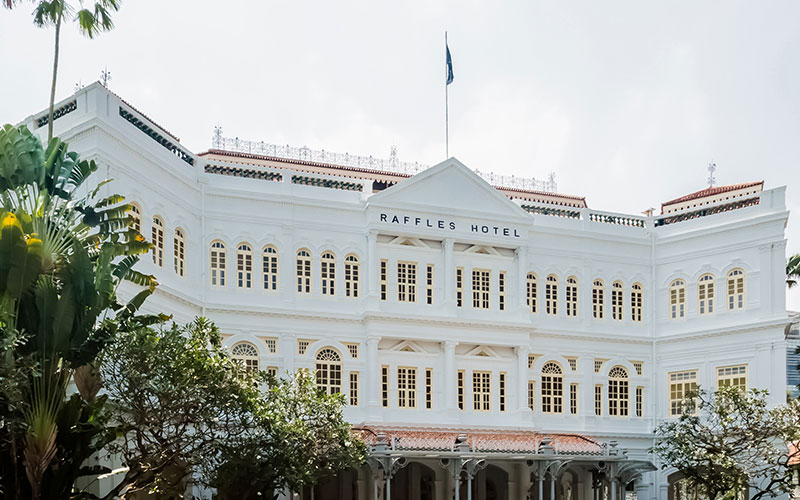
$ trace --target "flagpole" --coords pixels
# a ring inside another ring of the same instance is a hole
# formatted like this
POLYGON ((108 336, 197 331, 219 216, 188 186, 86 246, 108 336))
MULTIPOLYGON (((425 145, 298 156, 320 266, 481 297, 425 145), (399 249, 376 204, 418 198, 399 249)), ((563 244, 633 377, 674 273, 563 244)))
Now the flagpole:
MULTIPOLYGON (((447 71, 446 74, 445 82, 446 104, 446 157, 445 159, 449 158, 449 96, 448 92, 447 71)), ((446 52, 447 50, 447 31, 445 31, 445 38, 446 52)), ((447 69, 447 62, 445 66, 447 69)))

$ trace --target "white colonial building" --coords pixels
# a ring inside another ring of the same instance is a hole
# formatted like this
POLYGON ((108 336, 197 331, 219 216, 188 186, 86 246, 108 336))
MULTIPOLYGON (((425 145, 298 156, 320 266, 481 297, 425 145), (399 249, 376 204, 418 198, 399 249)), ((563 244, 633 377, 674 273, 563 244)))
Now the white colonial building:
MULTIPOLYGON (((498 177, 493 184, 452 157, 431 168, 215 137, 215 149, 195 154, 137 109, 96 83, 58 104, 54 131, 85 158, 94 159, 114 182, 107 189, 123 194, 134 204, 142 233, 155 243, 154 257, 141 264, 141 270, 156 275, 161 286, 146 306, 184 322, 202 314, 218 323, 232 352, 246 364, 280 374, 301 369, 315 370, 320 386, 346 396, 345 415, 371 445, 372 459, 362 470, 346 472, 315 492, 315 499, 452 499, 457 488, 461 499, 600 500, 690 498, 670 470, 661 471, 649 450, 656 424, 681 414, 683 395, 695 387, 732 384, 769 389, 774 405, 784 400, 786 390, 785 227, 787 220, 783 187, 764 190, 761 182, 705 189, 664 204, 660 215, 640 216, 590 210, 583 198, 555 194, 553 182, 513 185, 498 177)), ((27 119, 29 128, 45 134, 45 112, 27 119)))

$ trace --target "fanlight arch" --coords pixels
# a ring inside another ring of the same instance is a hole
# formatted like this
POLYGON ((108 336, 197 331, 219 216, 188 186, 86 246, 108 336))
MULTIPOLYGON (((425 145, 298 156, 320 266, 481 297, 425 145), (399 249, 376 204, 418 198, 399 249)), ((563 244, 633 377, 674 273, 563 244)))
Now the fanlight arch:
POLYGON ((328 394, 335 394, 341 392, 342 376, 342 357, 334 348, 326 347, 319 350, 316 356, 316 380, 317 386, 328 394))

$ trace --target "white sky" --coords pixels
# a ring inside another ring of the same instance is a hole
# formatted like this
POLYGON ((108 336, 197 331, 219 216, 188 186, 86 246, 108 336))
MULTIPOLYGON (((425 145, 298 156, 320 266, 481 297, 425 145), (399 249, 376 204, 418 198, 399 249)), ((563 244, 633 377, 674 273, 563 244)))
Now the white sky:
MULTIPOLYGON (((432 164, 444 159, 444 29, 448 30, 456 80, 450 87, 451 153, 473 169, 541 178, 553 170, 561 192, 585 196, 595 209, 635 213, 705 186, 708 162, 716 162, 718 184, 764 179, 768 188, 787 184, 787 205, 794 213, 800 206, 797 190, 800 185, 800 1, 574 1, 565 2, 501 1, 250 1, 126 0, 116 18, 116 29, 92 41, 79 36, 74 25, 64 27, 57 100, 69 96, 77 82, 92 83, 106 64, 113 75, 109 87, 178 137, 194 153, 210 148, 213 125, 223 125, 224 135, 334 151, 386 157, 395 144, 401 159, 432 164)), ((32 4, 25 2, 12 11, 0 10, 0 121, 14 123, 46 107, 49 94, 53 31, 34 28, 31 21, 32 4)), ((788 226, 789 253, 800 252, 800 220, 793 218, 788 226)), ((788 307, 800 310, 800 287, 790 295, 788 307)))

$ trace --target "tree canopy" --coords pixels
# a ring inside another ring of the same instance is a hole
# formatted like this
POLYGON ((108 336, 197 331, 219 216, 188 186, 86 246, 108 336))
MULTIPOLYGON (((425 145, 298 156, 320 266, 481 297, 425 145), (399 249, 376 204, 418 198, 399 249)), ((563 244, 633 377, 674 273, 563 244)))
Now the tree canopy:
POLYGON ((652 449, 659 457, 664 468, 673 467, 682 473, 689 484, 703 493, 711 500, 722 498, 729 492, 749 490, 755 499, 790 491, 792 478, 791 463, 799 458, 797 448, 790 445, 800 440, 800 401, 796 400, 774 408, 769 408, 766 391, 753 389, 747 392, 735 387, 723 387, 715 391, 700 390, 690 397, 696 400, 684 407, 696 408, 696 412, 686 412, 678 419, 664 422, 656 428, 657 441, 652 449))

